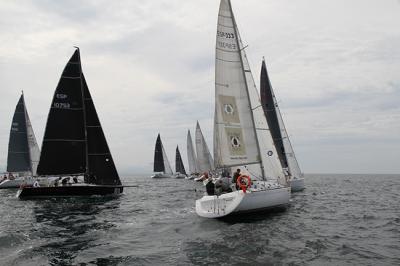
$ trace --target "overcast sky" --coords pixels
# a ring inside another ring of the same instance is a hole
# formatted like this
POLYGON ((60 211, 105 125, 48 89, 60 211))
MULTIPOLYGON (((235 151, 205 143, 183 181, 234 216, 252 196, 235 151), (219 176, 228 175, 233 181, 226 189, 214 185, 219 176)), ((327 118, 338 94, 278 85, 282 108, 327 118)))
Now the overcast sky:
MULTIPOLYGON (((11 119, 22 88, 28 109, 40 147, 52 96, 63 69, 74 50, 75 45, 80 47, 83 69, 117 167, 122 174, 151 172, 155 141, 159 131, 172 165, 175 157, 175 146, 179 145, 186 166, 186 132, 190 128, 194 137, 195 124, 198 119, 209 145, 212 150, 212 124, 214 105, 214 65, 216 25, 219 0, 183 0, 55 1, 51 0, 21 1, 1 0, 0 8, 0 170, 5 168, 11 119)), ((400 0, 248 0, 244 1, 232 0, 233 8, 246 49, 255 79, 258 84, 262 56, 265 56, 272 84, 279 102, 289 134, 302 170, 307 173, 400 173, 400 0)))

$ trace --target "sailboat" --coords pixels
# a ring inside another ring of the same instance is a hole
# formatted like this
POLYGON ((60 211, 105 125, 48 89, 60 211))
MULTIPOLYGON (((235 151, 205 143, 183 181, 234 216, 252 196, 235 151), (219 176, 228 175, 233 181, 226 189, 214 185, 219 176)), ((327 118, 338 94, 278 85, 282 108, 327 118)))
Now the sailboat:
POLYGON ((198 121, 197 121, 195 134, 195 138, 197 157, 198 164, 199 170, 201 173, 206 172, 213 170, 213 168, 214 162, 202 132, 198 121))
POLYGON ((285 207, 289 204, 290 194, 290 188, 285 182, 284 174, 275 150, 271 135, 267 135, 268 127, 254 82, 232 10, 230 0, 221 0, 219 11, 216 42, 215 91, 214 140, 214 157, 216 170, 220 171, 233 168, 240 168, 242 175, 238 179, 238 183, 231 186, 232 192, 228 192, 217 195, 205 195, 196 201, 196 212, 199 216, 209 218, 220 218, 230 215, 246 212, 254 212, 272 208, 285 207))
POLYGON ((187 139, 187 153, 189 168, 189 176, 186 178, 191 180, 197 178, 199 175, 199 168, 197 160, 197 156, 196 156, 193 144, 191 135, 190 130, 188 130, 187 139))
POLYGON ((178 147, 178 145, 176 149, 175 164, 175 170, 176 172, 174 176, 176 177, 174 178, 183 178, 187 177, 187 175, 185 169, 180 152, 178 147))
POLYGON ((292 192, 300 191, 304 189, 304 177, 301 171, 284 124, 276 98, 272 87, 269 78, 265 62, 263 58, 260 79, 260 92, 262 105, 275 146, 278 152, 279 159, 284 170, 288 177, 292 192))
POLYGON ((22 199, 34 197, 77 196, 104 195, 116 195, 124 191, 111 154, 84 76, 82 72, 80 52, 78 47, 66 65, 56 88, 51 105, 45 130, 40 158, 37 170, 38 175, 57 180, 47 186, 34 187, 26 186, 18 191, 17 196, 22 199))
POLYGON ((154 160, 154 166, 153 171, 156 173, 151 177, 154 178, 169 178, 173 177, 173 172, 169 162, 159 134, 158 134, 155 147, 154 160))
POLYGON ((9 173, 9 177, 0 183, 0 188, 18 188, 23 183, 33 185, 35 180, 32 176, 36 176, 37 165, 39 160, 40 152, 29 117, 26 107, 23 91, 16 106, 11 125, 8 150, 7 171, 9 173))

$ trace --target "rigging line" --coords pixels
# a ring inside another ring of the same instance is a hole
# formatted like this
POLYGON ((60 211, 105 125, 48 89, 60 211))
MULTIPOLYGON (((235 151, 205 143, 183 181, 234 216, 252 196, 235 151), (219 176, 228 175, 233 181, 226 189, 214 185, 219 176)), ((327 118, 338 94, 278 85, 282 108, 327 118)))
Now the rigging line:
POLYGON ((247 167, 248 166, 244 166, 245 169, 252 175, 258 179, 262 179, 263 178, 259 176, 250 171, 247 167))

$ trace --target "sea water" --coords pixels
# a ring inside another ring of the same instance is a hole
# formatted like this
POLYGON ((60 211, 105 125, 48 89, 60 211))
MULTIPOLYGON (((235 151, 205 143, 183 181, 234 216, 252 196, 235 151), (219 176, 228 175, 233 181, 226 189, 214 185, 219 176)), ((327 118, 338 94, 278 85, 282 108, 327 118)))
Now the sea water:
POLYGON ((15 197, 16 190, 0 190, 0 265, 247 265, 400 265, 400 175, 317 175, 306 175, 306 190, 292 195, 290 206, 284 211, 240 216, 224 220, 212 220, 198 217, 195 212, 195 200, 203 195, 203 184, 181 179, 152 179, 146 176, 134 176, 123 178, 124 183, 139 185, 135 188, 125 188, 124 195, 117 197, 96 197, 63 199, 19 200, 15 197))

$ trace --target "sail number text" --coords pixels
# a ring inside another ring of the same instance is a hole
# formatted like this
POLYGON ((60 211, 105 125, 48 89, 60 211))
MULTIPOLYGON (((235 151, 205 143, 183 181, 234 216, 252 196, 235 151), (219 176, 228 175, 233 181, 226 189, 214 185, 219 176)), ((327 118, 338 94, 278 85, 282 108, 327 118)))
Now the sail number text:
POLYGON ((230 33, 219 31, 217 31, 217 36, 220 37, 230 39, 236 38, 235 37, 234 33, 230 33))
POLYGON ((64 109, 68 109, 70 108, 70 104, 68 103, 60 103, 54 102, 53 107, 54 105, 54 108, 64 109))
POLYGON ((234 43, 229 43, 218 41, 217 42, 219 48, 227 49, 236 50, 237 48, 236 44, 234 43))

